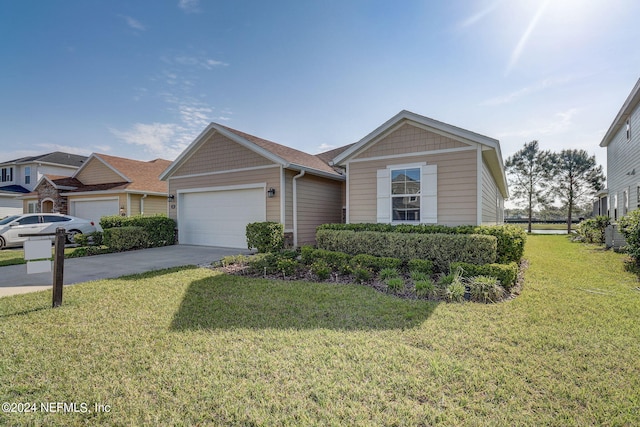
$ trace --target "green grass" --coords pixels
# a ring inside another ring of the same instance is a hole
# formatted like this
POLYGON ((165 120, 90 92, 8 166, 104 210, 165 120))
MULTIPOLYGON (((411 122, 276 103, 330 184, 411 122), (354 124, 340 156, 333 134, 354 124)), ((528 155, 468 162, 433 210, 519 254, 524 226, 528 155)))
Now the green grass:
POLYGON ((86 402, 91 413, 19 414, 0 413, 0 425, 473 425, 640 425, 640 329, 638 325, 640 306, 637 277, 625 271, 622 255, 568 242, 565 236, 529 236, 526 251, 530 264, 522 294, 514 300, 497 304, 451 304, 402 300, 362 286, 273 281, 226 276, 204 269, 179 269, 67 287, 62 308, 50 309, 50 293, 43 292, 0 299, 0 397, 7 402, 86 402), (110 413, 92 412, 95 403, 110 405, 110 413))
MULTIPOLYGON (((24 249, 5 249, 0 251, 0 267, 5 266, 25 264, 26 262, 24 259, 24 249)), ((65 248, 65 255, 67 255, 75 250, 77 248, 65 248)), ((52 259, 54 251, 52 247, 52 259)))
MULTIPOLYGON (((557 224, 534 223, 532 223, 532 230, 567 230, 567 223, 557 224)), ((525 230, 529 229, 527 223, 515 223, 511 225, 517 226, 525 230)), ((572 224, 572 229, 576 228, 577 224, 572 224)))

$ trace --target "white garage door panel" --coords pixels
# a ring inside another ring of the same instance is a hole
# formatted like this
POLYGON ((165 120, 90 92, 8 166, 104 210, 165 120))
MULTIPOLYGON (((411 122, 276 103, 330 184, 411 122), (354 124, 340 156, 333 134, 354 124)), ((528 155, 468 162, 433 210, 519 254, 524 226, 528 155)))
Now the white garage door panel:
POLYGON ((22 200, 17 200, 12 197, 0 197, 0 219, 12 215, 19 215, 23 213, 23 204, 22 200))
POLYGON ((81 218, 92 220, 98 226, 101 216, 118 215, 119 212, 118 199, 112 199, 110 200, 75 201, 73 203, 73 211, 72 215, 81 218))
POLYGON ((246 248, 246 226, 249 222, 266 221, 266 202, 263 188, 208 192, 186 193, 181 195, 180 208, 179 241, 186 244, 240 248, 246 248))

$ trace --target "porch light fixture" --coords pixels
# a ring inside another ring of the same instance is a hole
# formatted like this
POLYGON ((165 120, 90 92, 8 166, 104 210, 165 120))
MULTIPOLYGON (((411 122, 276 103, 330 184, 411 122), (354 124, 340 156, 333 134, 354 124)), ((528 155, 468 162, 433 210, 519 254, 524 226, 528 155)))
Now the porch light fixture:
POLYGON ((170 202, 174 201, 175 197, 175 195, 171 194, 169 196, 168 194, 167 201, 170 202))
POLYGON ((273 198, 275 196, 276 192, 275 188, 272 187, 268 189, 267 194, 269 198, 273 198))

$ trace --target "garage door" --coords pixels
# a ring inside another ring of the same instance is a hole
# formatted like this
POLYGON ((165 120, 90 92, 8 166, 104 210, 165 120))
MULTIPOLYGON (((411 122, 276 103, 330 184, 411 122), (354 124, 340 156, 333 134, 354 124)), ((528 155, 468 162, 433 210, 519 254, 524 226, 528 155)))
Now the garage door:
POLYGON ((246 248, 246 224, 266 220, 266 201, 263 187, 237 190, 185 193, 180 195, 179 206, 179 243, 186 244, 240 248, 246 248))
POLYGON ((71 215, 81 218, 88 219, 94 221, 98 226, 101 216, 118 215, 119 213, 118 199, 107 199, 105 200, 75 201, 72 202, 72 206, 71 215))

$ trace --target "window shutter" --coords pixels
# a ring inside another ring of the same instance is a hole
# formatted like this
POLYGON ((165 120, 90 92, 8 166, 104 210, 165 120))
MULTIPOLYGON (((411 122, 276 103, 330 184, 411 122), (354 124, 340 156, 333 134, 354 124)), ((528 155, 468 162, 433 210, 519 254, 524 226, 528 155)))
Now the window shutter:
POLYGON ((390 192, 390 170, 385 168, 377 170, 377 223, 390 223, 391 221, 390 213, 391 209, 390 192))
POLYGON ((421 212, 421 222, 423 223, 434 224, 438 222, 437 213, 437 164, 432 165, 427 165, 422 167, 422 177, 421 212))

